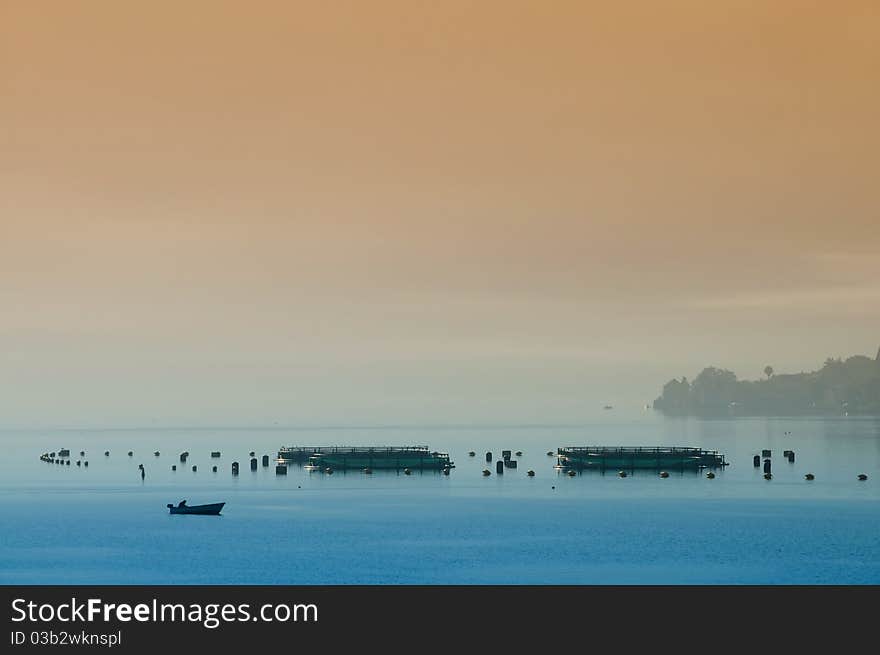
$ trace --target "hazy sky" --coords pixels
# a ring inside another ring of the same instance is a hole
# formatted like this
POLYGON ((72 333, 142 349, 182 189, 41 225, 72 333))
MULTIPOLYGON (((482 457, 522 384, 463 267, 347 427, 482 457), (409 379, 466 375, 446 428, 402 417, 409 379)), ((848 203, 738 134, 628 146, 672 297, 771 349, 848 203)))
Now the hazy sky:
POLYGON ((0 425, 87 425, 578 421, 606 402, 639 407, 655 398, 663 381, 715 364, 755 378, 768 362, 781 372, 816 368, 826 356, 877 352, 880 336, 880 5, 872 1, 475 1, 167 2, 0 0, 0 425))

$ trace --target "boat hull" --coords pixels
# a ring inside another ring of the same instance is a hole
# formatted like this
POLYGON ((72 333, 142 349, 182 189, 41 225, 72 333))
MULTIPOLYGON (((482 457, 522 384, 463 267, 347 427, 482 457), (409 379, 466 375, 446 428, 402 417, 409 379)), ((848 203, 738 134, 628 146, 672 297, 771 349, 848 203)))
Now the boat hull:
POLYGON ((206 515, 219 515, 226 502, 219 503, 193 506, 173 507, 169 508, 171 514, 183 514, 206 515))

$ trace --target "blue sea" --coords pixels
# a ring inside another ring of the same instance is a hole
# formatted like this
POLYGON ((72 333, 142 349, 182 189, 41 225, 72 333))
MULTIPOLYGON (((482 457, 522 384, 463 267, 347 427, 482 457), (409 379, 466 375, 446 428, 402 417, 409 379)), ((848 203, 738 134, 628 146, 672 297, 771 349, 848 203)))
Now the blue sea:
POLYGON ((704 420, 667 418, 653 412, 611 410, 579 425, 537 425, 65 430, 4 430, 0 434, 0 584, 879 584, 880 573, 880 418, 704 420), (572 478, 559 473, 547 451, 570 445, 681 445, 720 450, 731 464, 710 481, 704 474, 672 472, 669 478, 638 471, 628 477, 588 472, 572 478), (452 475, 343 472, 328 475, 291 466, 287 476, 275 476, 274 457, 282 445, 422 445, 449 453, 455 464, 452 475), (486 450, 498 458, 502 449, 523 450, 517 469, 483 478, 486 450), (165 506, 185 498, 190 505, 226 501, 222 516, 171 516, 165 506), (751 462, 762 449, 772 449, 773 477, 769 482, 751 462), (43 463, 38 455, 69 448, 71 466, 43 463), (248 451, 271 455, 271 466, 250 471, 248 451), (231 461, 241 462, 240 476, 231 476, 231 461), (782 457, 782 450, 795 450, 794 464, 782 457), (185 466, 177 458, 182 450, 191 453, 185 466))

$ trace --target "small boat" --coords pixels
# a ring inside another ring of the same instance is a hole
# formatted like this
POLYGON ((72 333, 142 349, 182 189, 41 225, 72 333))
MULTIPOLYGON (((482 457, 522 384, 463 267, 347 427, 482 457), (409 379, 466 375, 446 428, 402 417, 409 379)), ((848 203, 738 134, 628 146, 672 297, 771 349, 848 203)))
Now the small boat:
POLYGON ((172 504, 167 505, 170 511, 170 514, 184 514, 207 515, 219 515, 226 502, 210 504, 190 506, 186 505, 185 502, 176 506, 172 504))

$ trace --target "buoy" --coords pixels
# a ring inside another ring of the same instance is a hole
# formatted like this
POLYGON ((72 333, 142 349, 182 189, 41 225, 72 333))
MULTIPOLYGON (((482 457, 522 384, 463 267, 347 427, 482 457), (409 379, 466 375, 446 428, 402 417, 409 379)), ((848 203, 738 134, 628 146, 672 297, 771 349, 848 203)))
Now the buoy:
POLYGON ((269 465, 269 456, 267 455, 263 455, 262 458, 262 466, 264 467, 268 467, 269 465))
POLYGON ((155 457, 159 457, 160 456, 160 452, 159 451, 155 451, 154 454, 155 457))
POLYGON ((253 457, 255 456, 255 452, 254 451, 250 451, 249 453, 249 457, 253 457))
POLYGON ((409 468, 405 468, 403 472, 404 472, 405 475, 411 475, 411 471, 409 468))
POLYGON ((515 455, 518 457, 521 457, 523 453, 521 452, 523 451, 516 451, 515 455))
POLYGON ((492 460, 492 453, 490 452, 486 452, 485 457, 486 462, 491 462, 492 460))
POLYGON ((252 457, 250 461, 250 468, 252 471, 256 471, 258 467, 258 460, 254 457, 252 457))
POLYGON ((669 473, 666 471, 661 471, 658 475, 662 478, 667 478, 669 477, 669 473))
POLYGON ((473 451, 469 451, 468 456, 470 457, 474 457, 476 453, 473 451))
POLYGON ((805 479, 809 481, 810 481, 814 480, 815 476, 811 473, 807 473, 805 476, 805 479))
POLYGON ((618 472, 618 476, 621 478, 623 478, 627 477, 627 475, 626 471, 622 471, 622 470, 618 472))
POLYGON ((192 466, 192 471, 195 472, 197 471, 197 466, 195 465, 192 466))
POLYGON ((492 475, 491 474, 491 473, 488 469, 484 469, 482 472, 482 474, 484 477, 492 475))
POLYGON ((276 475, 286 475, 287 473, 287 466, 282 464, 278 465, 276 465, 276 475))
POLYGON ((504 470, 504 462, 503 460, 499 460, 496 464, 496 473, 500 475, 503 474, 504 470))
POLYGON ((129 457, 133 456, 133 451, 128 451, 128 455, 129 457))
POLYGON ((212 465, 212 472, 215 473, 217 472, 218 468, 215 464, 213 467, 212 465))
POLYGON ((858 480, 863 481, 867 480, 867 475, 865 474, 859 474, 858 476, 858 480))
POLYGON ((576 471, 572 470, 569 470, 566 474, 570 477, 574 477, 577 475, 576 471))
POLYGON ((104 455, 107 456, 111 455, 110 454, 110 451, 108 450, 109 451, 105 451, 104 455))
POLYGON ((529 470, 527 473, 528 477, 534 477, 535 475, 535 471, 533 470, 529 470))
POLYGON ((763 476, 765 480, 771 480, 772 478, 772 474, 768 472, 763 474, 763 476))
POLYGON ((714 472, 710 471, 708 473, 707 471, 706 477, 709 479, 713 479, 716 477, 714 472))
POLYGON ((551 486, 551 489, 555 490, 555 486, 551 486))

